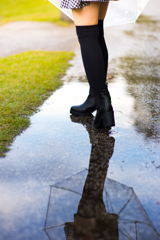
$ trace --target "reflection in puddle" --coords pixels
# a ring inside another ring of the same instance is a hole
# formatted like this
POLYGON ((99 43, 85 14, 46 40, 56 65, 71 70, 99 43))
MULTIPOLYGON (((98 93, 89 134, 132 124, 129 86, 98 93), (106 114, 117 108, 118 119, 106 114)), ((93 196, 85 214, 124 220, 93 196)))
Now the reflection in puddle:
POLYGON ((158 240, 159 236, 157 231, 144 209, 134 191, 132 188, 106 177, 107 173, 108 165, 113 153, 115 140, 106 129, 100 130, 96 130, 92 128, 92 124, 93 116, 83 118, 79 117, 71 116, 71 121, 83 124, 88 132, 92 146, 90 158, 89 169, 81 172, 61 182, 51 186, 46 220, 44 229, 49 239, 84 240, 89 240, 93 239, 102 240, 118 240, 133 239, 158 240))

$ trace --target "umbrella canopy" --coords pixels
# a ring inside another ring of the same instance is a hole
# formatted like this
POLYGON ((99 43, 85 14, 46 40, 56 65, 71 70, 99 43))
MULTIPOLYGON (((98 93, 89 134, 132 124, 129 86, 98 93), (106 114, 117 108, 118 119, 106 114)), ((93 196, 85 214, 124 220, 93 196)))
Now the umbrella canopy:
POLYGON ((45 225, 44 229, 49 238, 49 239, 64 240, 125 240, 129 239, 132 240, 159 240, 159 234, 144 209, 132 188, 113 180, 106 178, 109 161, 113 155, 115 139, 110 135, 109 131, 105 129, 97 130, 92 127, 93 116, 89 116, 84 118, 75 116, 71 116, 71 120, 76 123, 80 123, 85 127, 89 134, 90 141, 92 145, 89 165, 89 169, 81 172, 65 180, 50 187, 50 193, 45 225))
MULTIPOLYGON (((117 1, 110 1, 107 13, 105 18, 104 25, 105 27, 110 26, 125 24, 130 23, 135 23, 137 19, 141 13, 148 2, 150 0, 121 0, 117 1)), ((69 17, 72 19, 73 19, 72 12, 72 10, 68 9, 60 8, 60 4, 61 0, 49 0, 50 2, 58 8, 69 17)))
MULTIPOLYGON (((149 240, 153 239, 155 240, 159 240, 159 235, 135 193, 133 188, 127 186, 116 181, 106 178, 104 185, 103 196, 103 200, 107 211, 107 215, 108 220, 107 224, 111 224, 108 229, 112 229, 113 233, 107 233, 113 237, 107 238, 87 238, 90 239, 111 239, 128 240, 126 239, 135 240, 143 240, 141 239, 149 240), (116 227, 118 226, 118 234, 117 232, 116 227), (116 225, 117 220, 119 225, 116 225)), ((44 230, 50 239, 54 239, 61 240, 69 239, 73 240, 78 239, 73 237, 74 228, 75 224, 75 214, 77 211, 77 207, 79 203, 82 196, 83 188, 88 172, 89 171, 85 170, 55 185, 51 186, 50 190, 50 194, 46 219, 44 230)), ((92 217, 87 223, 86 226, 90 225, 89 224, 91 220, 93 225, 92 217)), ((85 219, 83 219, 83 223, 85 226, 85 219)))

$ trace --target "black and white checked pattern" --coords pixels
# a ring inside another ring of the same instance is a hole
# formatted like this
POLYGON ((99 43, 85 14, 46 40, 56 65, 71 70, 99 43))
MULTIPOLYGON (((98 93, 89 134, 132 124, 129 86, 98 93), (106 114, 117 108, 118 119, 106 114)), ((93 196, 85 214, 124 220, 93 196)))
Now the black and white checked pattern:
POLYGON ((89 5, 89 2, 85 1, 86 2, 82 2, 81 0, 61 0, 61 5, 60 6, 61 8, 74 9, 82 8, 83 7, 89 5))
MULTIPOLYGON (((90 0, 61 0, 60 8, 75 9, 81 8, 90 4, 90 0)), ((98 2, 107 2, 110 0, 93 0, 91 1, 98 2)), ((118 1, 116 0, 111 0, 114 1, 118 1)))

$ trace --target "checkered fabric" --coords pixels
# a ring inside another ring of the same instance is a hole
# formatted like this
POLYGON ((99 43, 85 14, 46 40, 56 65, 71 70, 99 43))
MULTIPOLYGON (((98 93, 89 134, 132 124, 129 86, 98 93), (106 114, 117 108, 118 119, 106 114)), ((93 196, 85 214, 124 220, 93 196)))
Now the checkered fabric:
POLYGON ((85 1, 86 2, 82 2, 81 0, 61 0, 61 5, 60 6, 61 8, 74 9, 82 8, 83 7, 89 5, 89 2, 85 1))
MULTIPOLYGON (((76 9, 81 8, 90 4, 91 0, 90 2, 90 0, 61 0, 61 2, 60 7, 63 8, 72 9, 76 9)), ((110 0, 92 0, 92 1, 97 2, 107 2, 110 0)), ((114 1, 118 1, 116 0, 111 0, 114 1)))

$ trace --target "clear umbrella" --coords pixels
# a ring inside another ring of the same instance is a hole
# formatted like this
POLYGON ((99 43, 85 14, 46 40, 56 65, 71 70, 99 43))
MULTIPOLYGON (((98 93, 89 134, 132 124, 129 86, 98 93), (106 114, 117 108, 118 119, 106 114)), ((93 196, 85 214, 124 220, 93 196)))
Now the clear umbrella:
MULTIPOLYGON (((113 180, 106 178, 104 185, 103 200, 107 211, 106 220, 110 225, 112 221, 112 226, 108 226, 114 232, 110 233, 110 238, 89 238, 87 239, 99 239, 136 240, 152 240, 159 240, 159 235, 155 227, 150 219, 132 188, 113 180), (116 223, 118 220, 118 234, 116 231, 116 223)), ((68 239, 72 240, 79 239, 74 237, 74 228, 76 223, 75 218, 76 217, 75 212, 77 212, 77 207, 79 203, 82 196, 83 186, 88 173, 89 171, 85 170, 55 185, 51 186, 47 213, 45 225, 44 229, 49 238, 50 239, 63 240, 68 239)), ((94 224, 92 219, 88 220, 85 224, 85 219, 82 219, 82 223, 88 227, 89 224, 94 224)), ((107 228, 106 224, 104 228, 107 228)))
POLYGON ((83 118, 84 117, 71 116, 71 121, 83 125, 89 133, 90 143, 92 144, 90 157, 89 168, 61 182, 51 186, 45 225, 44 229, 49 238, 49 239, 64 240, 124 240, 159 240, 159 236, 160 236, 132 188, 113 180, 107 178, 106 179, 109 161, 113 155, 115 140, 107 129, 94 129, 92 126, 93 115, 83 118))
MULTIPOLYGON (((148 2, 150 0, 121 0, 117 1, 110 1, 106 17, 104 23, 104 27, 111 26, 124 24, 131 23, 135 23, 137 19, 141 13, 148 2)), ((73 19, 72 15, 72 11, 69 9, 60 8, 60 4, 61 0, 49 0, 50 2, 58 8, 69 17, 72 19, 73 19)))

